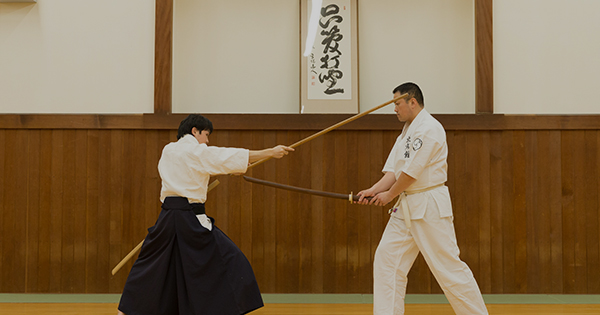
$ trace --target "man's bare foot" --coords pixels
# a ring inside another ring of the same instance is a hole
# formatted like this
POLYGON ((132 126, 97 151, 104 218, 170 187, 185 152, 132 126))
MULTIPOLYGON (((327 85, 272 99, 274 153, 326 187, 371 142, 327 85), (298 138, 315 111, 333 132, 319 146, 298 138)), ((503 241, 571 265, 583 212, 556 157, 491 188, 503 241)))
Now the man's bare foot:
POLYGON ((118 311, 118 315, 126 315, 124 313, 119 310, 118 311))

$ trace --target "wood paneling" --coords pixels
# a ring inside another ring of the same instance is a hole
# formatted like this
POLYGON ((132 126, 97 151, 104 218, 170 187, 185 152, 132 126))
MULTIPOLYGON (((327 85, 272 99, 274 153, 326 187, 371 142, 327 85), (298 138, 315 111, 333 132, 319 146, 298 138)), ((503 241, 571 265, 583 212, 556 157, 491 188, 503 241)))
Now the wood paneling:
POLYGON ((159 153, 157 146, 161 147, 167 142, 157 143, 156 132, 113 130, 0 130, 0 171, 2 234, 0 241, 2 251, 1 292, 119 292, 126 275, 118 275, 111 280, 109 271, 135 243, 143 238, 148 225, 144 218, 145 212, 155 220, 160 206, 157 193, 160 185, 156 170, 159 153), (152 163, 151 176, 145 176, 146 155, 151 155, 152 163), (140 193, 146 189, 153 189, 153 196, 148 198, 140 193))
MULTIPOLYGON (((44 292, 89 293, 121 292, 131 261, 116 276, 110 277, 110 269, 141 240, 158 215, 160 182, 156 167, 162 147, 175 138, 175 130, 69 129, 0 129, 0 228, 0 292, 44 292)), ((471 267, 484 293, 558 293, 599 294, 600 217, 599 212, 600 130, 448 130, 449 158, 449 186, 454 206, 456 231, 462 257, 471 267)), ((385 208, 353 205, 343 201, 312 197, 251 184, 236 176, 219 176, 221 183, 209 196, 207 211, 246 254, 253 266, 262 291, 266 293, 372 293, 372 258, 388 218, 385 208)), ((249 171, 251 176, 298 186, 340 192, 358 192, 380 179, 382 165, 399 131, 388 130, 342 130, 332 132, 299 147, 287 158, 267 162, 249 171)), ((310 131, 286 130, 217 130, 211 137, 211 145, 240 146, 259 149, 281 143, 289 144, 310 135, 310 131)), ((420 255, 409 276, 408 293, 438 293, 442 291, 420 255)))

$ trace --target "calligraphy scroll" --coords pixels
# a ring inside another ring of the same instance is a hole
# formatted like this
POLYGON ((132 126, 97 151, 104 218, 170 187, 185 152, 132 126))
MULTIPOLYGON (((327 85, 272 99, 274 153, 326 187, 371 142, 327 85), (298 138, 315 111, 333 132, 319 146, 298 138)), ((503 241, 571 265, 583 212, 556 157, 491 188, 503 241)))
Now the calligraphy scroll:
MULTIPOLYGON (((301 102, 301 113, 358 113, 357 42, 356 12, 357 8, 356 0, 323 0, 319 13, 319 24, 311 54, 307 57, 302 57, 301 80, 302 97, 301 102)), ((301 16, 303 34, 306 34, 310 11, 310 1, 302 0, 301 16)))

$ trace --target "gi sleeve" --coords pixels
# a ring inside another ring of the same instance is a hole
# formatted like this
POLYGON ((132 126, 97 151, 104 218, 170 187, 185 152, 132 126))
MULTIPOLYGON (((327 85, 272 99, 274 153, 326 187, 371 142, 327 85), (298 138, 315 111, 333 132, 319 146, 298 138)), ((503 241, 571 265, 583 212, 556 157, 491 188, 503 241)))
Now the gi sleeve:
POLYGON ((212 175, 210 176, 228 174, 245 173, 247 169, 249 160, 249 149, 233 148, 227 148, 211 146, 207 146, 206 144, 201 144, 193 153, 198 157, 200 166, 203 172, 212 175))

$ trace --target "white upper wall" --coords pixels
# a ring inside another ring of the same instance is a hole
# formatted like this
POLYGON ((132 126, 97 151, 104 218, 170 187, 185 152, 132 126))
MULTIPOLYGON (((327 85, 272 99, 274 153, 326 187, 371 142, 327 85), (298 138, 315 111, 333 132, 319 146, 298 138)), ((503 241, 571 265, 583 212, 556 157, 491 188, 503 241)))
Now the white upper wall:
POLYGON ((600 114, 597 93, 600 84, 600 0, 497 0, 494 4, 494 108, 495 113, 518 114, 600 114))
MULTIPOLYGON (((154 0, 114 0, 94 1, 72 0, 38 0, 37 3, 0 3, 0 113, 153 113, 154 39, 154 0)), ((299 69, 303 37, 299 38, 300 0, 174 0, 173 112, 233 113, 299 113, 299 69)), ((599 114, 600 110, 592 94, 600 82, 600 18, 600 0, 494 0, 494 54, 495 112, 511 114, 599 114)), ((474 69, 474 18, 473 0, 359 0, 359 92, 360 110, 364 111, 390 99, 393 87, 405 81, 414 81, 424 89, 426 108, 433 113, 473 113, 475 94, 474 69)), ((391 113, 393 108, 389 107, 377 112, 391 113)))
POLYGON ((71 0, 38 0, 37 3, 0 3, 0 113, 152 113, 154 92, 154 1, 142 0, 113 0, 93 1, 71 0))
MULTIPOLYGON (((300 84, 299 79, 300 48, 299 27, 300 6, 298 0, 263 0, 259 1, 237 0, 175 0, 174 29, 173 112, 228 113, 299 113, 300 84)), ((424 91, 427 109, 433 113, 475 113, 474 40, 473 0, 370 0, 358 1, 359 31, 359 102, 361 111, 366 111, 392 98, 392 89, 405 81, 415 81, 424 91)), ((392 113, 391 106, 377 112, 392 113)))
MULTIPOLYGON (((473 0, 369 0, 359 2, 359 86, 360 110, 365 111, 392 99, 392 90, 402 83, 410 81, 419 85, 424 93, 425 108, 431 113, 475 113, 475 76, 474 13, 473 0)), ((381 113, 393 113, 393 107, 389 106, 377 111, 381 113)))
POLYGON ((173 113, 299 113, 299 64, 300 60, 299 23, 299 0, 174 0, 173 113))

